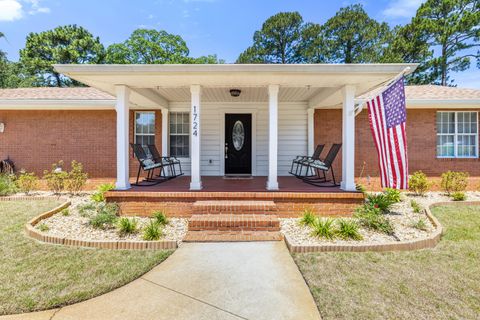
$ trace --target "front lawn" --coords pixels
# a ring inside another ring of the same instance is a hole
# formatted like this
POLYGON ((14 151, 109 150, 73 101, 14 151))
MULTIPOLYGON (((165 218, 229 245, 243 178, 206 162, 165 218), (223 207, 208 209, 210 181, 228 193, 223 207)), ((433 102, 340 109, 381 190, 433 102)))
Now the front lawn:
POLYGON ((127 283, 137 278, 164 260, 170 255, 172 251, 122 251, 78 248, 43 244, 26 237, 23 230, 25 223, 33 217, 56 206, 60 203, 52 200, 41 200, 37 201, 0 201, 0 250, 1 254, 0 265, 0 314, 8 314, 26 312, 52 308, 81 301, 102 294, 127 283))
POLYGON ((461 206, 456 207, 447 206, 432 209, 434 215, 438 217, 445 229, 444 237, 436 248, 409 252, 379 253, 325 253, 295 254, 294 258, 311 290, 323 319, 478 319, 480 312, 480 207, 476 206, 465 207, 461 206))

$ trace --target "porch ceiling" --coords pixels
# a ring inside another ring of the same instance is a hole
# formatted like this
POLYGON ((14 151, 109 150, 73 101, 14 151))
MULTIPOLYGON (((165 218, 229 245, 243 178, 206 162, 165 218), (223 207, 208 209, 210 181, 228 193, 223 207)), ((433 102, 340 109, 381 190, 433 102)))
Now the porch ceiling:
POLYGON ((190 102, 190 94, 189 85, 200 84, 204 89, 202 93, 202 101, 209 102, 268 102, 267 86, 271 84, 280 84, 279 102, 308 101, 310 107, 314 108, 335 106, 341 102, 341 88, 346 85, 352 85, 356 87, 356 95, 359 96, 392 78, 410 66, 409 72, 413 72, 417 65, 413 64, 321 64, 299 65, 268 65, 258 64, 252 65, 221 64, 217 65, 54 65, 57 71, 86 84, 115 95, 115 85, 125 85, 133 89, 130 99, 134 106, 141 107, 159 107, 168 108, 169 102, 190 102), (242 94, 237 98, 230 97, 229 91, 232 87, 242 89, 242 94))

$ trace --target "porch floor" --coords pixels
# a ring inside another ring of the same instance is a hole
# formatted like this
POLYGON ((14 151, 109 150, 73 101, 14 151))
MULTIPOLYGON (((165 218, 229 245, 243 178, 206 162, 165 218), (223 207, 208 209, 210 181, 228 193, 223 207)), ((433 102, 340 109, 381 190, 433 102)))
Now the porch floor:
POLYGON ((279 190, 271 191, 266 189, 266 185, 267 177, 256 177, 241 179, 237 179, 212 176, 202 176, 203 190, 191 191, 189 187, 190 185, 190 176, 184 176, 152 186, 134 186, 130 189, 122 192, 184 192, 272 192, 284 192, 317 193, 329 193, 346 192, 337 187, 317 187, 303 182, 299 179, 292 176, 284 176, 278 177, 279 190))

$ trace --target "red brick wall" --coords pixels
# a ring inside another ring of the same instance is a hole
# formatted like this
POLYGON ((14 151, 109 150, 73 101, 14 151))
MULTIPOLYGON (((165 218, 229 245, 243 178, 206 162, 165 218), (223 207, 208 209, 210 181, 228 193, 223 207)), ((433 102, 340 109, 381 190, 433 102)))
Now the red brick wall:
MULTIPOLYGON (((45 169, 50 169, 52 163, 62 160, 68 164, 73 160, 77 160, 83 164, 85 170, 91 178, 110 178, 116 176, 116 116, 114 110, 104 111, 50 111, 42 110, 34 111, 0 110, 0 122, 5 123, 5 132, 0 134, 0 160, 9 156, 15 162, 17 169, 23 168, 41 175, 45 169)), ((156 110, 156 147, 161 151, 161 112, 156 110)), ((132 156, 130 160, 131 175, 134 176, 138 167, 137 161, 132 156)), ((130 114, 130 143, 134 138, 133 121, 134 117, 133 110, 130 114)))
MULTIPOLYGON (((436 109, 425 109, 413 110, 411 109, 407 111, 407 136, 409 155, 409 172, 420 170, 424 171, 428 176, 434 177, 439 176, 444 172, 448 170, 465 171, 469 172, 471 176, 480 176, 480 159, 436 159, 436 109)), ((355 126, 356 126, 355 165, 356 176, 359 176, 363 168, 363 177, 369 176, 374 177, 378 177, 378 164, 377 155, 370 129, 368 121, 368 112, 365 110, 356 117, 355 126)), ((326 145, 323 155, 327 153, 331 143, 337 142, 342 143, 342 114, 341 110, 315 110, 315 144, 325 143, 326 145)), ((336 160, 334 167, 336 173, 341 177, 341 152, 336 160)))

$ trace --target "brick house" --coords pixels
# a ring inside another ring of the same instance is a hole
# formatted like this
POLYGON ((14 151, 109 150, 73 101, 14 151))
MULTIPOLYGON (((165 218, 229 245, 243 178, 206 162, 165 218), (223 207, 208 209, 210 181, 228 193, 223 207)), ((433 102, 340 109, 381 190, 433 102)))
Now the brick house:
MULTIPOLYGON (((265 177, 266 189, 276 190, 290 183, 286 180, 292 159, 299 155, 311 154, 316 144, 325 143, 327 151, 331 143, 343 143, 342 150, 333 165, 342 182, 341 190, 355 191, 355 179, 361 176, 376 182, 378 164, 368 122, 367 111, 357 109, 372 89, 377 88, 409 67, 411 72, 416 65, 396 64, 358 65, 92 65, 57 65, 56 70, 90 86, 79 88, 28 88, 0 90, 0 122, 4 127, 0 135, 0 160, 10 156, 17 166, 40 174, 58 160, 82 162, 90 177, 116 179, 118 189, 130 189, 129 177, 134 176, 138 165, 127 143, 155 144, 163 155, 173 155, 180 159, 186 172, 185 190, 200 190, 213 177, 222 177, 231 173, 265 177), (248 148, 239 173, 229 161, 229 149, 235 148, 227 142, 233 123, 242 122, 248 148), (193 112, 199 119, 192 122, 193 112)), ((438 176, 448 169, 467 171, 473 176, 480 176, 478 144, 478 110, 480 106, 480 90, 428 85, 407 87, 407 129, 410 171, 422 170, 430 176, 438 176)))

